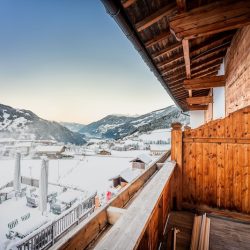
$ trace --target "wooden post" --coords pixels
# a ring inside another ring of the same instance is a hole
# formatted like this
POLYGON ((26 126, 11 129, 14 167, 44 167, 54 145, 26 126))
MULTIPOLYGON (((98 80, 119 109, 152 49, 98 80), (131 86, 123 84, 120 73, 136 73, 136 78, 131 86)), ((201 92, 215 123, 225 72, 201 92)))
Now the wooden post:
POLYGON ((182 124, 177 122, 178 123, 172 123, 171 140, 171 160, 177 161, 176 162, 176 169, 174 175, 174 183, 173 198, 175 199, 174 206, 177 210, 181 210, 182 200, 182 128, 182 124))

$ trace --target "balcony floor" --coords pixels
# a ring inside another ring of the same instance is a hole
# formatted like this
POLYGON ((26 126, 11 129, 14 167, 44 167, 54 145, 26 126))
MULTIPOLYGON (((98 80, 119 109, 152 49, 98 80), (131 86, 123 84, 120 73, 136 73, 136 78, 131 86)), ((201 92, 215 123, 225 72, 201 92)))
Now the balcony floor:
MULTIPOLYGON (((234 250, 249 249, 250 243, 250 221, 249 224, 219 216, 208 216, 211 220, 210 235, 209 250, 234 250)), ((177 212, 176 210, 175 212, 171 212, 168 223, 166 232, 165 241, 161 248, 162 249, 171 249, 171 241, 166 240, 171 238, 172 232, 172 228, 177 228, 181 232, 177 233, 176 248, 178 250, 190 249, 192 230, 194 217, 194 213, 183 211, 177 212)))

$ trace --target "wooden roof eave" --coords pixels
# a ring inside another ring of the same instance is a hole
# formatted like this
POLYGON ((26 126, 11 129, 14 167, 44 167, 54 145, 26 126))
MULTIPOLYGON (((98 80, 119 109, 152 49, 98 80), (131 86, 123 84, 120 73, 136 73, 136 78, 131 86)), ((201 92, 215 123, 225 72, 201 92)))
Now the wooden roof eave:
POLYGON ((173 95, 171 91, 163 78, 159 70, 151 58, 143 43, 137 34, 136 30, 134 28, 127 17, 125 13, 121 4, 114 0, 102 0, 102 2, 107 12, 116 22, 119 25, 123 32, 126 36, 132 43, 150 69, 154 74, 160 82, 161 84, 167 92, 178 108, 184 111, 186 111, 184 107, 179 103, 173 95))

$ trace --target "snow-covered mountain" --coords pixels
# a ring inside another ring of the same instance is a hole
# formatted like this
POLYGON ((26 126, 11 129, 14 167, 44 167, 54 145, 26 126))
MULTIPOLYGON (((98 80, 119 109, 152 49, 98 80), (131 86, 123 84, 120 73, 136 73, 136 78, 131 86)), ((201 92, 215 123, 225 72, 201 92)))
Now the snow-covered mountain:
POLYGON ((104 138, 118 139, 132 134, 136 132, 144 132, 151 131, 157 129, 170 128, 172 122, 178 121, 185 125, 189 123, 189 116, 186 114, 184 114, 174 106, 170 106, 160 110, 155 111, 136 117, 132 117, 116 115, 110 115, 98 121, 85 126, 78 132, 85 134, 86 137, 93 138, 93 137, 104 138))
POLYGON ((0 138, 4 138, 9 137, 19 139, 26 139, 49 140, 54 140, 59 142, 68 143, 79 145, 86 143, 83 135, 71 131, 65 127, 56 122, 45 120, 39 117, 35 114, 29 110, 17 109, 1 104, 0 105, 0 138))
POLYGON ((86 126, 86 125, 78 123, 64 122, 60 122, 61 125, 67 128, 73 132, 78 132, 86 126))

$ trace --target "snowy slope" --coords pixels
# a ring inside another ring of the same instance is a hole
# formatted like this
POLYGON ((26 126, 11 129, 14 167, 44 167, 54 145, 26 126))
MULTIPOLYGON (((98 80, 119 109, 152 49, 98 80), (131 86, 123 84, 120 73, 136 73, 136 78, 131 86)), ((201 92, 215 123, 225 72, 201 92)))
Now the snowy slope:
POLYGON ((73 132, 59 124, 59 123, 42 119, 29 110, 17 109, 12 108, 12 107, 0 104, 0 138, 4 138, 8 137, 18 139, 26 139, 49 140, 54 140, 59 142, 76 144, 78 145, 83 144, 86 142, 81 134, 73 132))
POLYGON ((78 132, 85 127, 85 125, 78 123, 64 122, 60 122, 61 125, 67 128, 73 132, 78 132))
POLYGON ((136 117, 119 116, 115 115, 110 115, 98 121, 85 126, 79 132, 84 134, 88 137, 94 137, 105 138, 118 139, 132 134, 136 132, 144 132, 151 131, 157 129, 170 128, 172 122, 178 121, 185 125, 189 123, 189 117, 183 113, 174 106, 170 106, 160 110, 155 111, 136 117))

